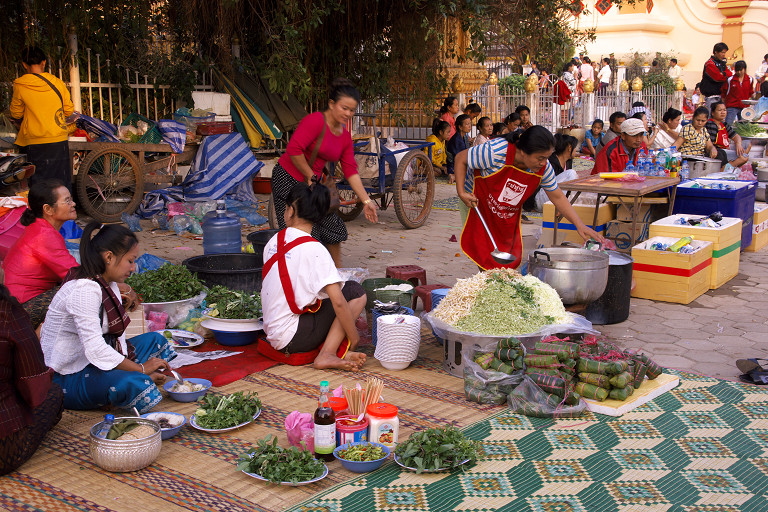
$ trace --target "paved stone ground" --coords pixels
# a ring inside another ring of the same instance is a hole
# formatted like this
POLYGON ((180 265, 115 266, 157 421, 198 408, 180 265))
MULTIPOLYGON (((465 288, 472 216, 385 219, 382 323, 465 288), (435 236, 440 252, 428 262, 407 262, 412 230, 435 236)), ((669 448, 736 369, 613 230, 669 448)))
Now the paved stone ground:
MULTIPOLYGON (((595 327, 623 347, 641 349, 662 365, 726 379, 737 379, 739 373, 734 364, 738 358, 768 357, 768 248, 759 253, 742 253, 739 275, 719 289, 708 292, 687 306, 632 298, 629 320, 618 324, 595 327)), ((371 277, 384 277, 386 266, 400 264, 416 264, 426 269, 429 282, 453 285, 457 279, 471 276, 478 268, 460 252, 458 243, 449 241, 452 235, 460 236, 459 212, 433 209, 427 222, 421 229, 407 230, 401 226, 392 207, 380 213, 379 223, 374 225, 367 222, 363 216, 347 224, 350 235, 343 247, 343 263, 345 267, 363 267, 369 270, 371 277)), ((180 237, 171 232, 149 231, 150 223, 146 222, 144 231, 139 234, 143 250, 177 263, 188 257, 202 253, 202 242, 189 236, 180 237)), ((541 229, 539 221, 523 226, 526 251, 534 247, 541 229)), ((436 187, 436 200, 455 197, 455 187, 439 182, 436 187)), ((243 227, 244 235, 256 228, 243 227)))

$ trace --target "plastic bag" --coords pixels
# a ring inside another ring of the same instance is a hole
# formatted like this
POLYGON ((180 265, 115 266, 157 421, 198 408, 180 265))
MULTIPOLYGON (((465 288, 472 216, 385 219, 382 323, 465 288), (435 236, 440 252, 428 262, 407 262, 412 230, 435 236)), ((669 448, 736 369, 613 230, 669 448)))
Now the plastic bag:
POLYGON ((354 281, 358 283, 361 283, 368 278, 370 274, 368 269, 362 268, 339 268, 338 271, 341 277, 344 282, 349 281, 354 281))
POLYGON ((520 383, 512 391, 508 397, 508 404, 512 412, 528 416, 552 418, 574 418, 580 416, 586 409, 586 402, 580 398, 577 405, 565 405, 559 396, 547 393, 537 386, 529 376, 525 375, 520 383))
POLYGON ((165 329, 167 324, 169 315, 165 312, 159 311, 151 311, 148 312, 145 320, 148 331, 155 331, 165 329))
POLYGON ((168 303, 144 303, 144 311, 146 316, 152 311, 159 311, 166 312, 168 315, 167 327, 171 328, 175 328, 186 320, 189 316, 191 311, 199 308, 206 296, 206 292, 202 291, 200 294, 190 299, 168 303))
POLYGON ((141 232, 142 230, 140 223, 140 218, 136 215, 130 215, 126 213, 122 213, 121 218, 122 222, 125 223, 132 232, 141 232))
POLYGON ((167 214, 163 212, 154 215, 151 219, 152 225, 154 229, 169 230, 169 219, 167 214))
POLYGON ((298 411, 293 411, 287 415, 284 423, 289 443, 293 446, 312 452, 314 451, 314 421, 312 415, 308 413, 302 413, 298 411), (302 440, 304 443, 302 446, 302 440))
POLYGON ((59 231, 65 240, 76 239, 80 239, 84 231, 78 226, 74 220, 67 220, 62 226, 59 231))
POLYGON ((192 219, 186 215, 182 214, 183 215, 177 215, 173 217, 173 227, 176 234, 180 235, 185 232, 191 230, 192 223, 192 219))
MULTIPOLYGON (((462 356, 464 368, 464 386, 466 399, 483 404, 501 405, 507 401, 507 396, 522 380, 524 374, 523 370, 514 371, 510 374, 489 369, 484 369, 474 360, 479 356, 496 351, 499 342, 495 341, 479 346, 465 345, 462 350, 462 356)), ((521 344, 520 348, 524 354, 525 349, 521 344)))
POLYGON ((166 263, 169 263, 169 261, 149 253, 144 253, 136 259, 135 263, 136 265, 136 273, 142 273, 149 270, 156 270, 166 263))

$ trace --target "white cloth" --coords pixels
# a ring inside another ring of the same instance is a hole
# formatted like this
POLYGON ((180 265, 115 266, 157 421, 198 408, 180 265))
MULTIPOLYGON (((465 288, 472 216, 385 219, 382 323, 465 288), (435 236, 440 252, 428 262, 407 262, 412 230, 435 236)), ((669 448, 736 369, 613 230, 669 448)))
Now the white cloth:
MULTIPOLYGON (((656 136, 653 143, 649 149, 665 149, 671 147, 677 139, 679 137, 672 137, 668 135, 666 131, 660 129, 656 136)), ((680 123, 677 128, 673 131, 679 136, 682 126, 680 123)))
MULTIPOLYGON (((286 262, 292 285, 297 307, 301 309, 329 296, 322 290, 328 285, 336 283, 342 284, 342 279, 327 249, 319 241, 298 245, 286 253, 286 262)), ((290 342, 297 331, 300 315, 293 313, 288 305, 279 275, 278 265, 276 261, 263 278, 261 295, 264 329, 270 343, 277 351, 285 348, 290 342)), ((265 264, 277 251, 277 234, 266 244, 263 256, 265 264)), ((286 231, 285 242, 289 243, 297 238, 310 235, 298 229, 289 227, 286 231)))
POLYGON ((669 68, 668 74, 674 81, 678 78, 682 77, 683 72, 682 67, 676 64, 675 66, 669 68))
POLYGON ((483 135, 479 134, 475 137, 472 147, 477 146, 478 146, 485 143, 489 141, 490 139, 483 135))
MULTIPOLYGON (((108 331, 106 314, 102 314, 102 320, 98 321, 102 302, 102 292, 99 284, 89 279, 77 279, 64 284, 55 295, 49 307, 41 331, 41 345, 46 364, 59 374, 66 375, 76 373, 84 369, 89 363, 104 371, 112 370, 125 359, 123 355, 108 345, 102 335, 108 331)), ((124 333, 119 340, 123 352, 128 353, 124 333)), ((117 297, 121 297, 116 283, 112 282, 110 287, 117 297)))
POLYGON ((612 71, 609 65, 604 65, 600 70, 598 74, 598 78, 600 82, 609 84, 610 83, 611 75, 612 71))
POLYGON ((758 67, 755 73, 755 79, 759 81, 767 72, 768 74, 768 61, 763 61, 758 67))
POLYGON ((585 63, 580 66, 579 71, 581 81, 591 80, 594 81, 594 68, 589 63, 585 63))

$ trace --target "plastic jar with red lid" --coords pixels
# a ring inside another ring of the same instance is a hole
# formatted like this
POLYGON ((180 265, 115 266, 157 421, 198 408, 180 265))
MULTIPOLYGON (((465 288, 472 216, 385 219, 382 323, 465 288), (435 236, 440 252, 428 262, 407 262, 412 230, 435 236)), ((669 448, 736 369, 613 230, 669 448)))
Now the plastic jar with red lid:
POLYGON ((394 447, 398 440, 399 425, 398 408, 392 404, 382 403, 376 403, 368 406, 366 412, 366 416, 369 423, 369 441, 382 444, 391 448, 394 447))

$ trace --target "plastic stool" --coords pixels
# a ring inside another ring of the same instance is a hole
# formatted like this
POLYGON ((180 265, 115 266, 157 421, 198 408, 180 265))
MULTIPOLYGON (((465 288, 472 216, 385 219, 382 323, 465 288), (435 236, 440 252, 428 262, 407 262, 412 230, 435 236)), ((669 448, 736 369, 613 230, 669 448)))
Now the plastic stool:
POLYGON ((415 265, 397 265, 395 266, 388 266, 386 269, 386 277, 399 279, 409 281, 415 285, 413 286, 423 285, 427 285, 426 271, 422 267, 415 265))
POLYGON ((412 303, 412 309, 415 310, 416 308, 418 298, 421 298, 424 306, 424 311, 427 312, 431 311, 432 307, 432 291, 438 289, 446 289, 450 287, 442 284, 435 284, 425 285, 427 284, 418 286, 415 288, 412 303))

